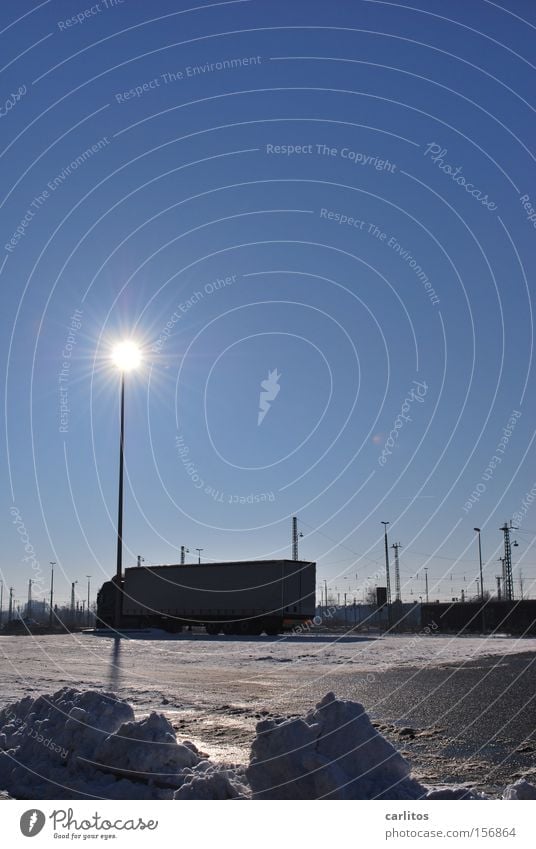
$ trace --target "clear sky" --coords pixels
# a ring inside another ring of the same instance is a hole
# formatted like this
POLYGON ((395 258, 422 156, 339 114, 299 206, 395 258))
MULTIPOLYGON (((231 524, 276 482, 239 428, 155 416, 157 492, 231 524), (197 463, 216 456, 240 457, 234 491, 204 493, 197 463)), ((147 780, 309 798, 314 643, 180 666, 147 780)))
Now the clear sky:
POLYGON ((176 562, 181 543, 210 560, 290 556, 291 515, 300 519, 300 555, 318 561, 318 579, 358 597, 383 564, 383 520, 390 520, 390 543, 400 541, 403 596, 415 599, 424 592, 424 565, 429 569, 431 599, 476 592, 478 553, 473 527, 481 526, 487 589, 495 588, 505 520, 514 519, 516 593, 522 569, 526 591, 536 576, 536 502, 535 429, 532 307, 536 229, 534 78, 535 7, 527 0, 499 4, 485 0, 422 0, 417 5, 371 0, 235 0, 213 3, 194 0, 39 2, 4 0, 0 10, 1 334, 3 391, 1 563, 3 582, 23 601, 29 577, 37 596, 47 593, 51 561, 58 562, 58 598, 67 598, 71 581, 100 583, 114 572, 117 495, 119 378, 109 356, 115 341, 132 336, 144 348, 144 366, 126 378, 125 564, 176 562))

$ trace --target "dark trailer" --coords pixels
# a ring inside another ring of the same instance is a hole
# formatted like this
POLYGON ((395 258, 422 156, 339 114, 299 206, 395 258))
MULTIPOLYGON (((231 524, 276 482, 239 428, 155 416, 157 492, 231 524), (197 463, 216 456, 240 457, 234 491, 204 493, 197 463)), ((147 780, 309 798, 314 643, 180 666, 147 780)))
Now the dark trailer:
MULTIPOLYGON (((262 560, 141 567, 126 568, 121 587, 121 628, 156 627, 171 631, 180 631, 186 625, 204 625, 209 634, 244 634, 257 635, 263 632, 274 635, 313 618, 315 613, 316 563, 292 560, 262 560)), ((109 581, 102 586, 97 599, 97 615, 103 624, 114 626, 115 581, 109 581)))

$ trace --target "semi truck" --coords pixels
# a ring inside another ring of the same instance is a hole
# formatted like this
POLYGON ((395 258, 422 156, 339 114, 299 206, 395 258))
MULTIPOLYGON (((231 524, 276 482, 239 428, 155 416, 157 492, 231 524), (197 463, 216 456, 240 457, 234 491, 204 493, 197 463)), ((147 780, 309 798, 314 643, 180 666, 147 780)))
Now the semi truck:
POLYGON ((97 616, 101 625, 125 628, 155 627, 174 632, 193 625, 204 626, 208 634, 269 635, 275 635, 313 618, 315 613, 316 563, 296 560, 256 560, 214 563, 126 567, 120 584, 115 579, 104 584, 97 595, 97 616), (120 621, 115 623, 116 592, 120 593, 120 621))

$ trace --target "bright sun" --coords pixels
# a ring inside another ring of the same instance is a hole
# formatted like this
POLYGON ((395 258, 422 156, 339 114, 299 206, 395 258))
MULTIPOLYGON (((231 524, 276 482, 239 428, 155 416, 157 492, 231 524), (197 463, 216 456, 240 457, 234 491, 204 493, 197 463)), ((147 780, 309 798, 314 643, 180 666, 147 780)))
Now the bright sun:
POLYGON ((122 371, 129 371, 135 369, 140 365, 142 358, 140 349, 135 342, 128 340, 120 343, 115 346, 112 352, 112 358, 115 365, 122 371))

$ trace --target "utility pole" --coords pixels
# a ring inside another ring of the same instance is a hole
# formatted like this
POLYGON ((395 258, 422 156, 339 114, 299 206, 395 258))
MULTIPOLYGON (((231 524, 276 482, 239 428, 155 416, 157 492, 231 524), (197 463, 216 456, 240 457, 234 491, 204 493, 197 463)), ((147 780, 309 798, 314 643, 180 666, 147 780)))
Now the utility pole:
POLYGON ((137 555, 137 567, 140 568, 142 563, 146 561, 145 560, 141 555, 137 555))
POLYGON ((9 593, 9 598, 8 619, 8 624, 12 621, 13 611, 13 594, 14 588, 10 586, 9 593))
POLYGON ((196 550, 198 553, 198 565, 202 564, 201 563, 201 552, 205 549, 201 548, 196 548, 196 550))
POLYGON ((71 627, 73 627, 75 623, 75 586, 79 581, 74 581, 71 585, 71 607, 70 611, 71 615, 71 627))
POLYGON ((28 587, 27 614, 27 618, 31 618, 32 604, 32 580, 30 577, 28 587))
POLYGON ((86 575, 87 581, 87 625, 89 628, 90 622, 90 583, 91 575, 86 575))
POLYGON ((180 552, 180 565, 185 565, 186 559, 185 561, 185 557, 186 553, 189 553, 189 549, 187 548, 183 545, 181 545, 180 552))
POLYGON ((391 602, 390 572, 389 555, 388 541, 387 530, 387 526, 391 523, 383 521, 380 523, 384 525, 384 534, 385 554, 386 576, 386 587, 387 605, 389 606, 391 602))
POLYGON ((395 598, 397 602, 401 602, 400 570, 399 565, 399 549, 402 547, 400 543, 394 543, 392 546, 395 552, 395 598))
POLYGON ((53 605, 54 583, 54 567, 57 563, 54 561, 50 561, 51 569, 50 599, 49 622, 49 627, 52 628, 53 620, 53 605))
POLYGON ((299 560, 299 538, 303 537, 303 533, 298 531, 298 521, 295 515, 292 519, 292 533, 291 537, 292 551, 292 560, 296 561, 299 560))
POLYGON ((324 583, 325 591, 324 595, 325 607, 325 613, 327 613, 328 603, 328 596, 327 581, 328 580, 324 579, 324 583))
POLYGON ((504 582, 503 586, 505 601, 512 601, 514 597, 511 551, 510 531, 515 529, 510 520, 510 523, 505 522, 505 524, 499 529, 503 531, 504 537, 504 582))
POLYGON ((501 602, 501 576, 497 574, 496 578, 497 584, 497 600, 501 602))
POLYGON ((484 599, 483 570, 482 563, 481 533, 481 528, 474 528, 474 531, 477 533, 478 537, 479 560, 480 580, 480 596, 482 602, 484 599))
POLYGON ((428 567, 424 567, 425 575, 425 591, 426 603, 429 604, 429 596, 428 575, 428 567))

